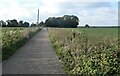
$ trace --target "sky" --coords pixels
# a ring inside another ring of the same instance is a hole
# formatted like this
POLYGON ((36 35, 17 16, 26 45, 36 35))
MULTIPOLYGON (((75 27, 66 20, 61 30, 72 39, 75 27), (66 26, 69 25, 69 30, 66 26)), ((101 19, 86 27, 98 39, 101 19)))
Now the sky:
POLYGON ((32 23, 36 23, 37 19, 37 12, 39 8, 40 13, 39 11, 40 17, 40 21, 44 21, 49 17, 59 17, 65 15, 74 15, 78 17, 80 22, 79 21, 79 25, 83 25, 87 24, 92 25, 118 25, 118 1, 120 0, 0 0, 0 20, 4 20, 5 21, 9 19, 9 20, 14 19, 26 21, 32 23))

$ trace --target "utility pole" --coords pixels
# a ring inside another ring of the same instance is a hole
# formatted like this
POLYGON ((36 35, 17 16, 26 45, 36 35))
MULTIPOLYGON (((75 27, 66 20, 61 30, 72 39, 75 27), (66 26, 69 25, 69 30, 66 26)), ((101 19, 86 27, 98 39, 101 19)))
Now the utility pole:
POLYGON ((38 8, 37 20, 37 26, 39 23, 39 10, 38 8))

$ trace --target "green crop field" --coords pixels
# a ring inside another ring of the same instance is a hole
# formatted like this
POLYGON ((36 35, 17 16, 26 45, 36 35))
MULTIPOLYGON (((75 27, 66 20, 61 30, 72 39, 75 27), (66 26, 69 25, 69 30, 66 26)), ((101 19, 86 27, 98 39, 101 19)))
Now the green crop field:
POLYGON ((114 76, 119 76, 120 74, 120 47, 119 49, 120 42, 118 32, 118 28, 80 28, 74 29, 72 28, 68 29, 60 28, 62 29, 54 28, 49 28, 48 33, 49 31, 49 36, 53 46, 59 58, 62 62, 64 66, 65 70, 67 73, 68 74, 73 74, 86 75, 103 76, 103 75, 107 76, 111 75, 114 76))
POLYGON ((8 27, 4 28, 0 28, 1 30, 2 38, 1 36, 2 40, 2 60, 4 60, 8 58, 19 48, 27 41, 38 31, 41 29, 38 28, 22 28, 24 27, 16 28, 18 27, 14 28, 16 27, 12 28, 14 27, 8 28, 10 27, 6 28, 8 27))

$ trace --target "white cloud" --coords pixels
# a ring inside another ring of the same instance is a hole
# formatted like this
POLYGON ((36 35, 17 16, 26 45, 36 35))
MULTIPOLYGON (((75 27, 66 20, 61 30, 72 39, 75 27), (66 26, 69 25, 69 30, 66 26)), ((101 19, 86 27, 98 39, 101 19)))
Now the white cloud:
MULTIPOLYGON (((118 2, 119 0, 48 0, 48 1, 52 1, 52 2, 118 2)), ((47 0, 46 0, 47 1, 47 0)))
POLYGON ((79 11, 79 15, 80 23, 81 25, 85 25, 87 23, 91 25, 97 25, 95 24, 102 25, 106 25, 104 24, 109 25, 117 25, 118 23, 118 10, 116 9, 112 9, 108 7, 101 7, 91 10, 86 10, 88 9, 79 11))
POLYGON ((110 0, 112 1, 104 0, 94 0, 90 1, 86 0, 82 1, 84 0, 16 0, 12 1, 6 0, 0 0, 0 11, 1 9, 0 16, 0 20, 14 19, 21 20, 21 19, 25 21, 36 22, 37 10, 38 8, 40 11, 40 18, 41 20, 45 20, 47 18, 51 16, 62 16, 66 14, 71 14, 75 15, 79 17, 81 22, 79 23, 82 24, 88 23, 93 24, 101 24, 107 22, 111 24, 115 24, 117 20, 117 12, 119 12, 115 9, 118 9, 114 7, 115 5, 115 3, 111 3, 113 6, 109 6, 108 7, 109 3, 106 3, 102 5, 102 3, 99 3, 100 2, 118 2, 118 0, 110 0), (95 2, 98 2, 98 3, 97 5, 95 2), (112 8, 113 7, 115 8, 112 8), (109 22, 110 21, 112 22, 109 22))
POLYGON ((40 9, 40 13, 43 14, 47 13, 52 14, 56 14, 58 11, 59 10, 55 7, 43 7, 40 9))
POLYGON ((1 10, 3 12, 0 12, 0 15, 1 19, 0 17, 1 21, 3 18, 3 20, 12 19, 19 19, 21 16, 26 17, 30 17, 30 13, 29 13, 28 9, 22 8, 17 0, 12 1, 4 0, 3 3, 7 3, 8 5, 4 4, 6 5, 6 7, 2 7, 1 10), (8 3, 8 2, 9 2, 10 3, 8 3))

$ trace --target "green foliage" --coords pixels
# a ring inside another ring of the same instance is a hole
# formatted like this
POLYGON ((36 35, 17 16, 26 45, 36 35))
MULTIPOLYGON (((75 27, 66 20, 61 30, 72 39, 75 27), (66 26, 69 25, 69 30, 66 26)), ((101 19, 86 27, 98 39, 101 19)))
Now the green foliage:
POLYGON ((24 22, 23 26, 25 27, 29 27, 30 24, 28 22, 24 22))
POLYGON ((1 26, 4 27, 6 26, 6 24, 2 19, 0 22, 0 28, 1 26))
POLYGON ((51 29, 53 28, 49 29, 49 35, 57 54, 59 58, 60 59, 61 59, 66 71, 69 75, 73 74, 87 76, 91 75, 96 76, 119 76, 120 74, 120 52, 118 46, 119 45, 118 42, 118 32, 116 28, 96 28, 88 29, 90 28, 72 29, 51 29))
POLYGON ((2 60, 4 60, 8 59, 11 55, 15 53, 18 48, 19 48, 27 41, 34 35, 36 31, 41 30, 37 28, 3 28, 1 29, 2 33, 2 60))
POLYGON ((23 22, 21 19, 19 22, 15 19, 11 20, 7 20, 5 23, 2 19, 0 22, 0 26, 5 27, 29 27, 30 24, 27 22, 23 22))
POLYGON ((77 28, 77 26, 79 23, 79 18, 78 20, 77 16, 71 15, 65 15, 62 17, 56 17, 58 18, 52 17, 48 18, 45 22, 45 25, 48 27, 61 27, 64 28, 62 27, 67 28, 77 28))
POLYGON ((84 26, 87 28, 89 28, 89 25, 87 24, 84 26))

